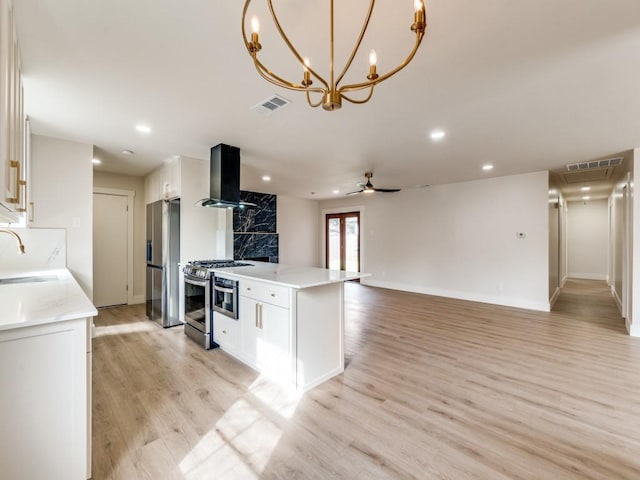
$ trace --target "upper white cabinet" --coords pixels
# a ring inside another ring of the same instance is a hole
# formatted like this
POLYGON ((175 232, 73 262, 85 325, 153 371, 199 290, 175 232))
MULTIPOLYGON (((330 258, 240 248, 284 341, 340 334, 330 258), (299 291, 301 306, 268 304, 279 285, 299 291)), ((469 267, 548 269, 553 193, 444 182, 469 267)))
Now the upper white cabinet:
POLYGON ((169 199, 179 197, 181 192, 181 161, 179 157, 175 159, 150 173, 145 179, 145 203, 148 204, 163 199, 169 199))
POLYGON ((28 149, 25 123, 24 96, 19 46, 14 24, 11 0, 0 0, 0 222, 18 222, 26 210, 27 204, 27 181, 26 156, 28 149))

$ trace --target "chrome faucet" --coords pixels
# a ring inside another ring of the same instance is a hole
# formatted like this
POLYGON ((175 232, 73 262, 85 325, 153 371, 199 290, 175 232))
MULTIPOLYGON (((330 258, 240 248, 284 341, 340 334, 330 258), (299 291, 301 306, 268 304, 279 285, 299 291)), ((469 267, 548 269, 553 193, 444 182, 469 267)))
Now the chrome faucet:
POLYGON ((14 236, 17 242, 18 252, 20 255, 25 254, 25 248, 20 237, 15 231, 8 229, 0 229, 0 233, 6 233, 11 235, 14 236))

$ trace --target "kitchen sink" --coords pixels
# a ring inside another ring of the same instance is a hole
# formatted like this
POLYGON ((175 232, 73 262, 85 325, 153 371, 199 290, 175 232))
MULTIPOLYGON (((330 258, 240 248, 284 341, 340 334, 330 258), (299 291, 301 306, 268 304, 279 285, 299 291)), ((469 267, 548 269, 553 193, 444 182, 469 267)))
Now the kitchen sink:
POLYGON ((32 275, 30 276, 25 276, 4 278, 0 278, 0 285, 10 284, 33 283, 50 281, 59 279, 57 275, 38 275, 36 276, 32 275))

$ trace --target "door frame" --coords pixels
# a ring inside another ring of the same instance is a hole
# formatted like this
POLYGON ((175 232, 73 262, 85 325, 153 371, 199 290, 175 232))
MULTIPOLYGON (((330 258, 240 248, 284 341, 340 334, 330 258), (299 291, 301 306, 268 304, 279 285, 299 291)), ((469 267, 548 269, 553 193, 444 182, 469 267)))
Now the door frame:
POLYGON ((329 238, 326 234, 326 230, 329 223, 330 218, 341 218, 340 258, 341 270, 344 268, 346 272, 346 236, 344 228, 347 223, 342 221, 348 216, 357 218, 358 228, 357 239, 358 237, 358 271, 361 271, 361 256, 360 247, 361 241, 360 216, 360 212, 356 211, 352 211, 344 213, 331 213, 325 214, 325 257, 324 262, 325 268, 328 268, 329 262, 328 254, 329 238))
POLYGON ((117 189, 100 187, 93 187, 93 194, 99 194, 119 196, 123 196, 127 197, 127 282, 128 286, 127 291, 127 303, 130 305, 136 303, 134 296, 133 279, 133 263, 134 241, 134 209, 135 191, 117 189))
POLYGON ((364 233, 365 217, 364 212, 366 207, 362 206, 349 206, 347 207, 338 207, 325 209, 321 210, 321 219, 321 264, 326 266, 326 257, 327 253, 326 242, 326 215, 330 214, 355 213, 359 213, 359 239, 360 243, 359 248, 359 266, 361 272, 365 271, 365 245, 363 231, 364 233))

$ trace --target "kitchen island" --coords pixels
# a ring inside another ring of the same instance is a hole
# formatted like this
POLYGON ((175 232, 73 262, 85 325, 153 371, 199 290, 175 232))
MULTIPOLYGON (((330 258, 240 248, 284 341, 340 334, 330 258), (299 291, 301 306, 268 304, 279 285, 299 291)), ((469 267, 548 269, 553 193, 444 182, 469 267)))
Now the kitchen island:
POLYGON ((224 268, 215 272, 216 276, 238 281, 239 303, 238 308, 239 316, 238 321, 216 312, 214 316, 214 339, 222 349, 256 370, 283 384, 303 391, 308 390, 344 371, 344 282, 368 276, 369 274, 304 267, 292 267, 285 265, 251 261, 251 266, 224 268))
POLYGON ((38 478, 78 480, 90 478, 91 402, 91 317, 97 315, 96 309, 67 269, 0 271, 0 392, 0 423, 3 433, 0 437, 0 469, 2 478, 38 478))

